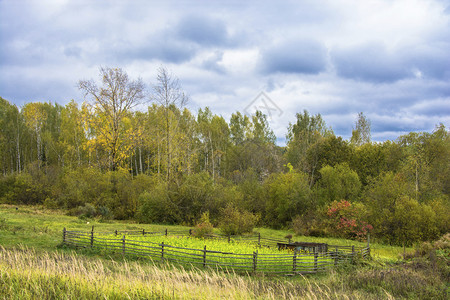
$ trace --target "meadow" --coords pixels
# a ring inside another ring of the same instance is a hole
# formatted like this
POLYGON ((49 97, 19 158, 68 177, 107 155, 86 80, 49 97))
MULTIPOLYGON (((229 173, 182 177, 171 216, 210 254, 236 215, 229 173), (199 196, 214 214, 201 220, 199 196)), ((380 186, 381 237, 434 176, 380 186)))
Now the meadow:
MULTIPOLYGON (((92 218, 90 219, 79 218, 67 215, 65 211, 54 209, 47 209, 41 206, 13 205, 0 204, 0 227, 1 233, 0 240, 0 244, 6 247, 21 245, 29 246, 41 250, 54 251, 62 241, 63 228, 70 230, 87 232, 92 230, 93 225, 96 232, 110 232, 111 234, 118 230, 124 231, 129 230, 140 230, 144 229, 147 232, 162 232, 166 229, 173 231, 183 231, 188 232, 191 227, 178 225, 140 224, 131 221, 105 220, 92 218)), ((381 244, 371 240, 371 253, 372 257, 384 261, 396 261, 404 251, 410 252, 414 249, 408 246, 405 250, 401 247, 381 244)), ((293 240, 307 242, 326 243, 334 245, 365 247, 366 243, 357 241, 334 238, 328 238, 304 236, 295 236, 293 240)), ((254 232, 257 232, 266 238, 283 239, 288 235, 294 235, 294 232, 289 230, 277 230, 266 228, 255 228, 254 232)), ((219 233, 218 229, 215 229, 215 233, 219 233)), ((200 244, 202 249, 204 245, 200 244)))
MULTIPOLYGON (((399 255, 403 253, 403 248, 371 243, 373 259, 340 266, 325 273, 305 276, 272 276, 264 274, 249 275, 237 274, 232 271, 205 270, 194 267, 188 268, 113 255, 105 256, 97 251, 75 251, 71 248, 62 246, 62 228, 66 227, 72 230, 90 231, 94 225, 95 230, 109 232, 117 230, 131 230, 162 231, 166 229, 173 230, 189 230, 189 227, 179 226, 152 225, 94 219, 82 219, 65 215, 63 211, 45 209, 38 206, 17 206, 0 205, 0 299, 101 299, 321 299, 446 299, 449 291, 448 277, 450 273, 447 262, 438 257, 433 260, 403 261, 399 255)), ((344 245, 359 244, 354 241, 294 236, 293 240, 304 241, 325 242, 344 245)), ((254 230, 271 238, 282 238, 291 232, 258 228, 254 230)), ((407 248, 406 253, 413 254, 413 248, 407 248)))

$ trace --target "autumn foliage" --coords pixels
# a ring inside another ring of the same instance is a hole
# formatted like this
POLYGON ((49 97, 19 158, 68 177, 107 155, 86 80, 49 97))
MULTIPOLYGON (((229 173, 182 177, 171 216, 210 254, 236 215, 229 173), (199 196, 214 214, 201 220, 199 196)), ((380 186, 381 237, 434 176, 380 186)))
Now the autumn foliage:
POLYGON ((369 233, 373 230, 373 226, 365 221, 364 220, 364 207, 361 205, 354 205, 345 199, 340 201, 333 201, 327 208, 327 222, 330 228, 330 232, 337 236, 348 238, 355 238, 361 240, 365 239, 369 233))

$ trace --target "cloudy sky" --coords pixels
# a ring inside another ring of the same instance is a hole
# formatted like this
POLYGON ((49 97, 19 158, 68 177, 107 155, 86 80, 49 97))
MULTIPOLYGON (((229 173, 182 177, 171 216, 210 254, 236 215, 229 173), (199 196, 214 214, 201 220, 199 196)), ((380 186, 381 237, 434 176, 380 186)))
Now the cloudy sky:
POLYGON ((206 107, 228 119, 235 110, 251 114, 257 108, 269 115, 270 123, 282 146, 289 122, 295 122, 295 114, 306 109, 311 114, 319 113, 336 134, 348 139, 359 112, 363 112, 372 123, 372 139, 376 141, 392 140, 409 131, 432 131, 439 122, 450 128, 450 1, 432 0, 391 0, 229 1, 60 0, 0 0, 0 96, 18 105, 33 101, 49 101, 63 105, 74 99, 81 104, 84 95, 75 87, 79 79, 98 79, 99 66, 121 67, 133 78, 141 77, 148 85, 154 84, 158 67, 164 66, 180 79, 183 88, 190 96, 189 108, 194 111, 206 107))

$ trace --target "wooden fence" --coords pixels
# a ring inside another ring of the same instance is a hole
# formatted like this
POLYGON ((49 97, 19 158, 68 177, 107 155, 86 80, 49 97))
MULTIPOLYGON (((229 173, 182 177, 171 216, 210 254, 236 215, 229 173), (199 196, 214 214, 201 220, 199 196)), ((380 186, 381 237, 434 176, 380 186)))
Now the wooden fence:
MULTIPOLYGON (((69 231, 64 228, 63 233, 63 243, 71 246, 98 249, 129 255, 149 258, 154 261, 167 262, 185 265, 191 265, 204 268, 225 269, 246 272, 258 272, 284 274, 303 274, 321 272, 340 264, 352 261, 356 256, 364 258, 370 256, 370 248, 369 241, 366 247, 328 245, 327 252, 308 252, 295 250, 290 252, 282 251, 278 254, 264 254, 257 251, 247 254, 241 254, 217 251, 213 249, 193 249, 173 246, 169 244, 138 240, 134 240, 129 236, 136 235, 175 235, 179 236, 191 234, 191 231, 170 231, 166 230, 162 232, 130 231, 116 231, 112 233, 98 232, 69 231)), ((252 241, 261 247, 276 247, 277 243, 286 241, 264 238, 257 234, 252 236, 229 236, 211 235, 210 238, 220 239, 252 241)))

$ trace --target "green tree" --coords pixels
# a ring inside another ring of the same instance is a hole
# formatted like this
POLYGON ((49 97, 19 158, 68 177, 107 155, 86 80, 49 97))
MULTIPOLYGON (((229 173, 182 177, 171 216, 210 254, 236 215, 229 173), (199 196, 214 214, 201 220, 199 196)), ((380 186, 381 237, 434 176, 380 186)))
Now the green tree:
POLYGON ((227 156, 228 172, 232 177, 235 172, 242 173, 251 168, 257 175, 260 181, 262 181, 273 173, 281 171, 283 162, 282 157, 282 149, 273 144, 263 144, 259 141, 255 140, 248 140, 237 146, 234 146, 229 150, 227 156))
POLYGON ((332 167, 338 164, 345 163, 350 163, 353 153, 353 149, 351 145, 341 137, 337 137, 333 135, 328 136, 319 140, 313 145, 309 147, 306 156, 306 161, 308 165, 308 172, 310 180, 310 186, 312 187, 314 184, 320 177, 317 171, 323 167, 327 165, 332 167))
POLYGON ((182 215, 185 222, 189 224, 194 224, 199 219, 201 214, 207 211, 213 211, 214 185, 213 181, 207 172, 203 172, 187 176, 186 178, 177 191, 175 202, 182 215))
POLYGON ((237 112, 232 114, 229 127, 230 127, 231 140, 235 146, 236 146, 244 142, 247 138, 249 134, 251 123, 251 122, 247 115, 243 115, 239 112, 237 112))
POLYGON ((364 144, 370 143, 371 139, 371 123, 369 119, 361 112, 359 113, 358 114, 358 118, 352 131, 351 143, 357 146, 360 146, 364 144))
POLYGON ((363 186, 367 185, 371 178, 377 177, 380 173, 387 170, 386 154, 383 148, 383 144, 370 143, 366 143, 362 145, 357 147, 356 147, 351 158, 351 166, 357 173, 360 179, 363 186))
POLYGON ((198 128, 199 126, 200 139, 203 145, 203 153, 202 157, 204 162, 204 170, 209 171, 211 174, 214 182, 217 174, 219 175, 225 171, 222 165, 223 159, 226 155, 230 142, 230 133, 228 125, 222 116, 213 115, 207 106, 205 110, 199 109, 197 120, 198 128))
POLYGON ((400 171, 402 163, 406 156, 404 150, 400 144, 396 142, 390 141, 385 141, 381 146, 382 156, 384 157, 385 163, 384 167, 383 172, 392 172, 396 173, 400 171))
POLYGON ((392 215, 385 221, 389 224, 392 235, 388 236, 389 240, 394 243, 400 245, 411 245, 416 242, 421 241, 432 240, 438 238, 438 230, 436 223, 435 214, 431 207, 425 204, 421 204, 414 199, 407 196, 401 196, 398 200, 392 215))
POLYGON ((425 184, 422 185, 421 200, 427 202, 435 198, 439 198, 441 193, 450 198, 450 134, 443 124, 440 124, 424 141, 424 153, 428 166, 428 171, 425 175, 426 180, 422 180, 425 184))
POLYGON ((64 151, 64 160, 69 167, 81 166, 85 158, 84 155, 84 151, 83 147, 86 142, 85 131, 84 133, 82 114, 78 107, 77 103, 73 100, 67 104, 61 112, 61 133, 60 138, 63 145, 64 151))
POLYGON ((361 183, 357 174, 355 171, 351 170, 347 163, 342 163, 332 167, 327 165, 320 170, 321 179, 317 182, 317 192, 320 205, 327 205, 334 201, 346 200, 351 201, 355 201, 358 197, 361 190, 361 183))
POLYGON ((422 183, 426 180, 426 176, 429 171, 429 163, 426 156, 425 151, 425 141, 428 137, 428 133, 418 133, 412 132, 407 135, 402 136, 399 138, 399 142, 403 147, 407 154, 405 161, 403 165, 403 172, 410 180, 414 182, 415 197, 416 201, 418 201, 422 183))
POLYGON ((235 143, 230 149, 227 156, 229 175, 236 171, 243 173, 250 168, 257 173, 260 181, 268 177, 271 173, 280 171, 283 163, 282 156, 282 148, 275 145, 276 138, 273 132, 270 128, 267 120, 267 116, 259 111, 250 119, 237 113, 233 115, 230 121, 230 129, 232 133, 232 139, 235 143))
POLYGON ((42 107, 47 117, 43 125, 42 132, 43 156, 43 160, 46 166, 50 166, 52 165, 60 167, 64 166, 64 145, 60 142, 61 126, 62 119, 61 114, 63 107, 57 104, 43 103, 42 107))
POLYGON ((11 104, 6 100, 0 97, 0 169, 5 176, 9 172, 16 172, 20 173, 23 168, 24 163, 23 146, 25 143, 25 139, 27 132, 23 117, 16 105, 11 104))
POLYGON ((437 237, 439 224, 436 215, 431 206, 419 203, 414 197, 415 193, 411 191, 406 180, 401 174, 385 173, 373 179, 366 189, 363 198, 365 204, 369 212, 368 222, 373 225, 375 235, 393 244, 404 245, 409 245, 417 241, 430 240, 437 237))
POLYGON ((287 159, 294 167, 306 172, 311 172, 312 166, 307 160, 307 152, 310 147, 321 139, 328 136, 332 135, 333 133, 331 129, 326 127, 326 123, 322 118, 320 114, 314 115, 309 115, 308 111, 304 109, 303 114, 297 113, 296 116, 296 124, 289 123, 288 132, 286 136, 287 144, 287 148, 286 155, 287 159))
POLYGON ((266 181, 264 184, 266 192, 266 223, 274 227, 279 228, 288 225, 296 215, 302 215, 310 210, 315 208, 312 201, 311 192, 306 174, 294 172, 284 174, 280 173, 272 174, 266 181))
POLYGON ((421 203, 428 203, 442 194, 449 196, 449 190, 450 182, 449 178, 450 172, 450 135, 442 124, 432 133, 420 132, 422 133, 410 133, 399 138, 399 143, 402 147, 405 155, 401 165, 401 172, 405 175, 415 192, 415 199, 421 203))
POLYGON ((193 114, 185 107, 181 116, 180 123, 180 129, 183 134, 180 143, 181 152, 180 161, 180 171, 185 175, 190 175, 194 173, 197 168, 197 163, 199 155, 200 144, 198 136, 198 125, 193 114))
POLYGON ((259 214, 264 217, 266 208, 264 191, 262 183, 258 174, 252 168, 248 168, 243 172, 236 170, 232 175, 233 181, 237 186, 242 195, 242 202, 238 205, 246 210, 255 214, 259 214))
POLYGON ((253 140, 257 141, 263 144, 275 144, 276 140, 276 137, 269 125, 267 120, 267 116, 260 111, 256 111, 255 115, 252 116, 252 125, 253 123, 252 134, 253 140))

